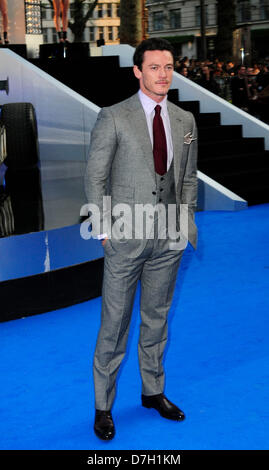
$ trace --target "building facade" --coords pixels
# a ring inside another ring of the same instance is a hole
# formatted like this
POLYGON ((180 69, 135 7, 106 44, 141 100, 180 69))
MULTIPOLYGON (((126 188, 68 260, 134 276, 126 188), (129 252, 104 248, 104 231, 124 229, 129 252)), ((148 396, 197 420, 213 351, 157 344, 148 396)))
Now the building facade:
MULTIPOLYGON (((179 56, 187 56, 190 58, 198 58, 200 54, 201 42, 201 13, 200 0, 147 0, 146 5, 148 9, 148 18, 149 28, 148 33, 150 37, 163 37, 169 40, 174 46, 179 56)), ((236 54, 239 54, 240 48, 244 47, 245 53, 255 58, 266 57, 269 53, 268 42, 269 44, 269 0, 236 0, 237 32, 237 49, 236 54)), ((208 56, 212 58, 214 56, 215 42, 215 37, 217 33, 217 0, 205 0, 205 14, 207 46, 208 56)))
MULTIPOLYGON (((90 43, 91 46, 96 46, 98 40, 104 40, 105 44, 119 44, 120 10, 120 0, 99 0, 94 10, 91 18, 87 22, 82 41, 90 43)), ((42 10, 42 20, 43 42, 46 43, 50 43, 57 42, 57 36, 54 25, 53 19, 54 13, 48 0, 42 0, 43 7, 42 10)), ((70 1, 69 16, 71 22, 73 17, 72 0, 70 1)), ((73 40, 73 35, 70 29, 68 29, 68 39, 71 43, 73 40)), ((87 10, 87 2, 85 2, 84 8, 85 14, 87 10)))

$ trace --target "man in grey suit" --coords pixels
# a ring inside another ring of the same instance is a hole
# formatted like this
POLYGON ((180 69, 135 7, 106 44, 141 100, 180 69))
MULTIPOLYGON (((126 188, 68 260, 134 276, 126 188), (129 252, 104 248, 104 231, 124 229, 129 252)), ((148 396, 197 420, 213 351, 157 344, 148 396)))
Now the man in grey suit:
POLYGON ((106 440, 114 438, 115 430, 111 412, 116 390, 116 376, 125 353, 132 309, 138 280, 142 283, 140 304, 141 320, 138 350, 142 387, 142 406, 149 408, 154 408, 165 418, 181 421, 185 418, 184 412, 164 396, 164 371, 162 361, 167 338, 167 318, 172 299, 177 273, 185 246, 181 224, 185 207, 185 221, 187 213, 187 238, 196 248, 196 228, 194 220, 197 192, 197 145, 196 126, 192 114, 167 101, 167 94, 172 81, 174 66, 173 49, 168 41, 157 38, 152 38, 142 42, 135 50, 133 72, 139 81, 140 91, 127 100, 101 110, 91 136, 90 154, 85 177, 85 186, 91 214, 92 234, 102 240, 105 254, 102 299, 102 319, 94 356, 95 418, 94 431, 99 438, 106 440), (173 217, 169 217, 169 208, 174 208, 173 217), (147 212, 151 207, 155 210, 147 212))

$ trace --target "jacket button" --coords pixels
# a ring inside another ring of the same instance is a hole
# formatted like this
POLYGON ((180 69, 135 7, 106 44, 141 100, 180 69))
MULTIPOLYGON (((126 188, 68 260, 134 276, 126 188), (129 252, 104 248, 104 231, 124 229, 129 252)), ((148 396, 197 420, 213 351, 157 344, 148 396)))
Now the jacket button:
POLYGON ((164 191, 163 190, 163 188, 160 188, 160 192, 164 191))
POLYGON ((156 195, 156 192, 154 191, 151 193, 154 195, 156 195))
POLYGON ((162 199, 160 197, 159 202, 162 202, 162 199))

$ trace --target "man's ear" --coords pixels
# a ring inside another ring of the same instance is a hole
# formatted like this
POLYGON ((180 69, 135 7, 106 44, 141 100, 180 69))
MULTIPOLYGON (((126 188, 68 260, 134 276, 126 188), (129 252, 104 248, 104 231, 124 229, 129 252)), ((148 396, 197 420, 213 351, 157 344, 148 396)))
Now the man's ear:
POLYGON ((134 74, 137 79, 140 79, 142 75, 142 73, 136 64, 135 66, 134 64, 133 70, 134 74))

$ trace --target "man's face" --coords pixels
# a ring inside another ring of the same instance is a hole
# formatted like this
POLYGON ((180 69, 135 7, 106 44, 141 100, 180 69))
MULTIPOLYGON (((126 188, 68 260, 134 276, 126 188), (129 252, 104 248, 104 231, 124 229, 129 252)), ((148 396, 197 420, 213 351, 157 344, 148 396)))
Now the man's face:
POLYGON ((173 57, 170 51, 162 50, 164 51, 157 50, 152 51, 145 51, 142 66, 142 70, 141 72, 137 66, 134 66, 134 74, 139 80, 141 91, 157 102, 160 102, 166 95, 170 87, 172 81, 174 68, 173 57))

